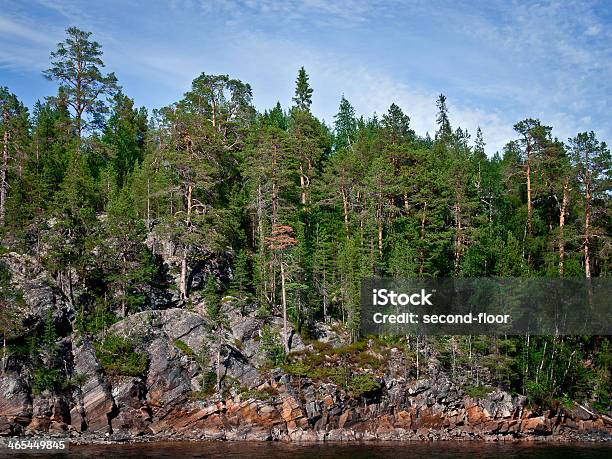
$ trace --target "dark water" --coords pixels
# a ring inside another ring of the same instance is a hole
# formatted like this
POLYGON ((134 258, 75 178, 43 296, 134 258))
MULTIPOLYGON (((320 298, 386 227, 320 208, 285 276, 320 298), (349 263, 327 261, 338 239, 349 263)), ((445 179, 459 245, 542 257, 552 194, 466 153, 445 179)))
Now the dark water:
POLYGON ((307 444, 260 442, 211 442, 189 443, 181 442, 171 443, 167 442, 130 445, 86 446, 71 446, 67 454, 37 453, 12 453, 2 455, 7 451, 0 451, 0 458, 8 457, 15 458, 86 458, 90 459, 113 458, 160 458, 272 459, 365 459, 408 458, 445 459, 517 458, 542 459, 547 458, 564 459, 597 458, 612 458, 612 444, 557 444, 464 442, 460 443, 448 442, 424 443, 417 442, 351 443, 327 443, 307 444))

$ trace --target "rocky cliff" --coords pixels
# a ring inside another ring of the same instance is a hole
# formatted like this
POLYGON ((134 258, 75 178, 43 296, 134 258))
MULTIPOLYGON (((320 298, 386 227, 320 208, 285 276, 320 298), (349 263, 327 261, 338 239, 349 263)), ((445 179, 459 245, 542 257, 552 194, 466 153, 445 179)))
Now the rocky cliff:
POLYGON ((95 335, 75 329, 77 311, 60 286, 32 258, 12 253, 2 258, 10 270, 12 286, 23 292, 22 327, 40 327, 51 319, 59 335, 54 338, 54 357, 62 383, 52 389, 37 390, 37 371, 24 353, 13 352, 4 358, 0 380, 0 436, 47 435, 68 436, 81 443, 103 439, 122 441, 142 439, 310 440, 549 439, 566 440, 612 440, 612 419, 575 402, 546 409, 528 405, 525 398, 493 388, 480 396, 470 395, 432 357, 416 376, 413 362, 404 359, 404 350, 396 345, 367 342, 358 348, 348 346, 339 328, 319 323, 313 333, 318 339, 306 342, 291 329, 290 362, 279 366, 270 364, 266 333, 278 333, 282 327, 281 318, 259 312, 254 305, 239 304, 231 297, 222 299, 224 320, 222 328, 207 316, 204 300, 196 295, 191 304, 181 304, 174 297, 162 308, 146 310, 128 316, 95 335), (104 359, 108 349, 99 344, 109 337, 132 346, 121 351, 130 365, 118 367, 104 359), (220 388, 210 381, 220 379, 220 388))

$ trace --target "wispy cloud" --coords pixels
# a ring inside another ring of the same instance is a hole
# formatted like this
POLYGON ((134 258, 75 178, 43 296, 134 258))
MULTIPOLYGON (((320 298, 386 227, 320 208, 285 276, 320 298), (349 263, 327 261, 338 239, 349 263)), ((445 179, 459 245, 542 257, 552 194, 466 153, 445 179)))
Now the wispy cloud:
POLYGON ((0 79, 20 78, 26 70, 36 74, 48 64, 48 53, 62 37, 64 28, 73 25, 93 32, 93 37, 103 45, 105 63, 117 74, 127 93, 151 107, 177 100, 199 73, 228 73, 253 85, 255 105, 264 110, 278 101, 289 106, 298 67, 305 65, 315 89, 313 111, 330 123, 343 92, 361 114, 383 113, 392 102, 398 103, 411 118, 413 127, 421 134, 435 130, 435 99, 440 92, 448 96, 452 125, 467 128, 473 133, 479 124, 483 129, 491 152, 501 149, 514 135, 511 125, 530 115, 554 126, 553 134, 564 139, 580 130, 593 129, 605 140, 612 140, 612 127, 609 122, 612 88, 612 17, 607 0, 339 0, 335 1, 317 0, 151 0, 144 9, 138 1, 26 0, 19 2, 0 1, 0 79))

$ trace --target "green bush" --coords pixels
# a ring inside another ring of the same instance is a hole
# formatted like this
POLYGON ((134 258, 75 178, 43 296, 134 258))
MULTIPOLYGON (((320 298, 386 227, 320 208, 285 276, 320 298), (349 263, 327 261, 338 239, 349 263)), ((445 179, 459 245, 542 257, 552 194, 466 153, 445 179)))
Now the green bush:
POLYGON ((359 397, 365 394, 379 390, 381 386, 379 382, 374 379, 371 375, 365 374, 358 374, 351 378, 348 385, 348 389, 354 397, 359 397))
POLYGON ((262 348, 267 358, 268 362, 271 366, 276 367, 285 364, 287 361, 287 356, 284 348, 278 337, 273 334, 267 326, 264 326, 262 330, 261 343, 262 341, 262 348))
POLYGON ((463 391, 468 395, 473 398, 480 398, 485 397, 492 392, 496 390, 491 387, 480 385, 468 385, 463 387, 463 391))
POLYGON ((187 396, 189 400, 204 400, 209 398, 215 392, 216 382, 217 377, 215 371, 210 370, 204 373, 199 377, 200 389, 199 391, 191 391, 187 396))
POLYGON ((102 304, 97 304, 92 311, 86 311, 83 307, 77 314, 75 328, 80 332, 94 334, 107 330, 108 328, 119 320, 118 316, 102 304))
POLYGON ((37 395, 46 390, 52 391, 63 386, 64 379, 58 369, 50 369, 43 367, 38 367, 33 374, 31 384, 33 393, 37 395))
POLYGON ((148 359, 145 353, 135 351, 135 343, 132 341, 117 335, 108 334, 101 343, 94 344, 96 351, 96 355, 107 374, 112 375, 137 376, 144 376, 148 365, 148 359))

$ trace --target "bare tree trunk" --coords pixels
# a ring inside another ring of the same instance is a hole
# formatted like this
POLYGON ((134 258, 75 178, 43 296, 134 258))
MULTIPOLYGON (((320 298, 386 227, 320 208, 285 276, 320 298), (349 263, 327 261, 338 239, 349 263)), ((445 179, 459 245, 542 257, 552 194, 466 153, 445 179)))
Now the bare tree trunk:
POLYGON ((419 362, 419 336, 417 333, 416 338, 416 378, 418 381, 420 373, 419 362))
MULTIPOLYGON (((179 290, 181 299, 185 300, 188 298, 187 287, 187 256, 189 251, 189 247, 187 244, 183 244, 183 249, 181 263, 181 268, 179 284, 179 290)), ((187 191, 187 217, 186 222, 187 232, 191 232, 191 225, 192 203, 192 184, 189 183, 187 191)))
POLYGON ((123 293, 122 291, 121 310, 121 315, 124 319, 126 316, 127 310, 126 303, 126 299, 125 297, 127 293, 127 287, 125 282, 126 270, 126 265, 127 263, 125 255, 123 255, 122 260, 123 261, 121 270, 122 274, 122 278, 121 282, 122 286, 123 293))
POLYGON ((222 399, 221 388, 221 359, 222 341, 222 337, 218 336, 217 350, 216 355, 216 391, 218 396, 220 400, 222 399))
POLYGON ((348 203, 348 198, 346 190, 344 186, 344 184, 342 184, 341 191, 343 203, 344 223, 346 235, 347 239, 349 236, 349 224, 348 203))
POLYGON ((147 177, 147 215, 146 220, 147 230, 150 230, 151 226, 150 225, 150 179, 151 178, 147 177))
POLYGON ((287 323, 287 305, 286 296, 285 277, 284 264, 281 257, 280 267, 281 275, 282 302, 283 312, 283 343, 285 352, 289 352, 288 334, 287 323))
POLYGON ((303 165, 301 163, 299 167, 300 171, 300 178, 301 198, 301 203, 304 207, 306 204, 306 181, 303 169, 303 165))
POLYGON ((528 142, 527 147, 527 167, 526 171, 527 185, 527 227, 528 235, 531 236, 532 234, 532 200, 531 177, 531 146, 528 142))
MULTIPOLYGON (((531 177, 531 146, 528 141, 527 146, 527 167, 526 171, 527 181, 527 243, 529 245, 532 234, 532 200, 531 177)), ((528 247, 527 254, 527 263, 528 269, 531 269, 531 251, 528 247)))
POLYGON ((559 276, 562 277, 564 276, 564 269, 565 247, 564 232, 565 218, 569 197, 569 178, 566 178, 563 185, 563 192, 562 203, 560 211, 559 224, 559 276))
POLYGON ((380 259, 382 260, 383 254, 383 235, 382 214, 381 216, 382 212, 380 209, 377 213, 377 222, 378 250, 380 259))
POLYGON ((585 276, 587 279, 591 279, 590 258, 590 228, 591 206, 591 179, 590 162, 588 149, 585 149, 585 214, 584 237, 584 247, 585 269, 585 276))
MULTIPOLYGON (((422 243, 423 243, 425 236, 425 224, 426 216, 427 202, 425 202, 423 207, 423 211, 421 221, 420 238, 422 243)), ((422 247, 421 246, 420 253, 419 275, 422 275, 424 270, 424 248, 422 247)))
POLYGON ((265 247, 264 243, 265 239, 263 223, 264 219, 264 206, 263 193, 260 183, 257 190, 257 229, 259 241, 259 249, 261 257, 260 269, 262 270, 261 275, 262 275, 263 295, 270 303, 273 299, 268 296, 268 280, 266 274, 266 263, 264 263, 265 247))
POLYGON ((328 321, 328 296, 326 280, 326 271, 325 269, 323 270, 322 283, 323 302, 323 306, 324 322, 327 323, 328 321))
POLYGON ((7 176, 8 174, 9 146, 10 132, 9 134, 8 122, 9 118, 8 109, 5 107, 3 111, 3 122, 4 126, 3 143, 2 165, 0 171, 0 225, 3 225, 5 221, 6 203, 8 188, 7 176))
POLYGON ((455 274, 458 274, 461 255, 462 247, 462 235, 461 212, 461 208, 458 202, 455 205, 455 212, 456 230, 455 251, 455 255, 454 266, 455 274))
POLYGON ((2 365, 2 371, 3 375, 6 370, 7 360, 7 345, 6 334, 6 330, 4 330, 3 333, 3 346, 2 365))

